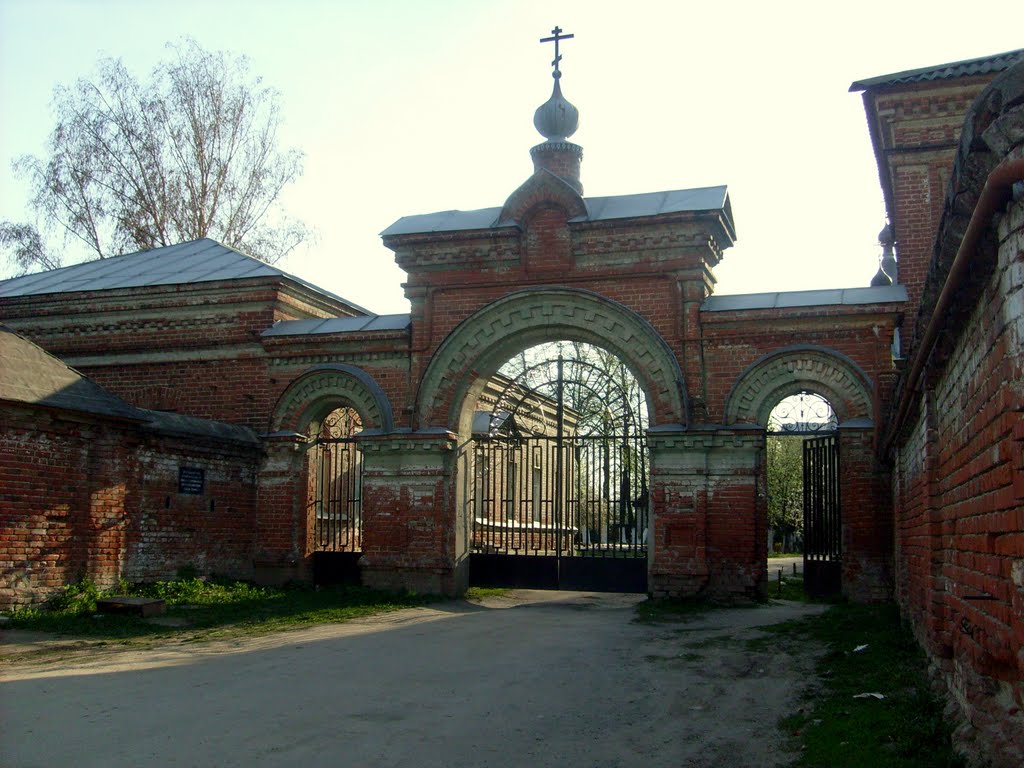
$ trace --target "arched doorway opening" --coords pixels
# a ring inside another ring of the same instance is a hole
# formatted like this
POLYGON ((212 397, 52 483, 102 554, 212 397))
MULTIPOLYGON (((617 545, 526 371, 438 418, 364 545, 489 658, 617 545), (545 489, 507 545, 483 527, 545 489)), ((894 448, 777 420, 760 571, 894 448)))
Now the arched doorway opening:
POLYGON ((308 480, 307 499, 307 553, 313 556, 314 579, 317 584, 342 583, 356 583, 359 579, 358 561, 362 551, 362 457, 355 438, 363 429, 363 422, 358 412, 350 406, 344 405, 332 410, 322 418, 311 421, 308 429, 307 476, 308 480))
POLYGON ((838 420, 831 403, 824 396, 806 389, 780 399, 769 415, 766 435, 769 551, 796 552, 802 554, 805 589, 812 595, 827 595, 839 593, 841 586, 842 536, 837 428, 838 420))
POLYGON ((649 515, 649 460, 646 441, 648 401, 636 377, 622 360, 601 346, 564 339, 530 346, 511 356, 485 384, 473 403, 472 435, 462 451, 460 469, 466 481, 464 507, 470 515, 470 584, 482 586, 504 586, 646 592, 649 515))

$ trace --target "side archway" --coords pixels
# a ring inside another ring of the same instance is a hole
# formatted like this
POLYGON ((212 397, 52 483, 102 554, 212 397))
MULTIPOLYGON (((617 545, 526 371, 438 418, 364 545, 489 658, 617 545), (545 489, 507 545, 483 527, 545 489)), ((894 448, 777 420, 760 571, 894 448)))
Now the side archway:
POLYGON ((651 425, 688 423, 688 408, 684 382, 677 358, 663 338, 646 319, 624 305, 591 292, 577 289, 548 288, 526 290, 510 294, 488 305, 459 324, 439 346, 424 374, 417 397, 417 424, 420 429, 443 426, 457 430, 462 404, 469 389, 484 376, 494 372, 513 354, 532 345, 564 338, 593 344, 617 354, 637 378, 649 402, 651 425))
POLYGON ((725 424, 744 423, 766 425, 772 409, 784 398, 804 390, 813 391, 829 401, 840 424, 855 419, 873 420, 872 383, 860 367, 847 356, 827 348, 807 345, 782 348, 763 357, 747 368, 736 381, 727 399, 725 411, 725 424))
POLYGON ((363 427, 363 434, 372 431, 387 433, 394 430, 392 409, 385 393, 367 372, 357 367, 343 364, 328 364, 311 368, 290 384, 278 401, 271 418, 270 431, 275 432, 283 430, 303 431, 310 422, 323 417, 341 404, 350 405, 359 414, 363 427))

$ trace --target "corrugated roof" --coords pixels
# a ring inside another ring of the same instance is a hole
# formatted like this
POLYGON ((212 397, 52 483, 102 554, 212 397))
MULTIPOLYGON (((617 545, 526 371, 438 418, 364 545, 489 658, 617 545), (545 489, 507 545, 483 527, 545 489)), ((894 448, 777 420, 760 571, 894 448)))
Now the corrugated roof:
POLYGON ((205 239, 102 259, 0 281, 0 297, 9 297, 172 285, 266 277, 283 277, 363 313, 368 311, 337 295, 211 239, 205 239))
POLYGON ((861 91, 880 86, 933 81, 993 73, 1004 71, 1020 61, 1024 60, 1024 48, 1012 51, 961 61, 936 65, 860 80, 851 84, 849 91, 861 91))
POLYGON ((709 312, 766 309, 791 308, 831 305, 855 305, 904 302, 908 300, 906 288, 902 285, 888 285, 890 286, 836 289, 711 296, 702 303, 701 310, 709 312))
POLYGON ((145 413, 110 393, 38 346, 4 326, 0 326, 0 400, 4 400, 99 415, 144 421, 148 418, 145 413))
MULTIPOLYGON (((724 209, 728 207, 728 194, 726 185, 710 187, 626 195, 585 198, 588 215, 572 218, 573 222, 598 221, 653 216, 670 213, 724 209)), ((382 232, 381 237, 396 235, 499 228, 509 224, 499 221, 502 207, 467 211, 452 210, 402 217, 382 232)))
POLYGON ((405 330, 411 325, 411 317, 409 313, 404 314, 374 315, 351 317, 286 321, 278 321, 260 335, 266 337, 345 333, 396 330, 405 330))

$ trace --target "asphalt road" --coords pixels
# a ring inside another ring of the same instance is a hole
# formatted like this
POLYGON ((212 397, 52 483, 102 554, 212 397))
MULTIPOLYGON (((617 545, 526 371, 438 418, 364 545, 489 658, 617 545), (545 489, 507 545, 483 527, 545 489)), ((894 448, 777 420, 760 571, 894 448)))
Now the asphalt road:
POLYGON ((255 638, 74 654, 61 660, 8 663, 0 687, 0 764, 9 768, 68 766, 555 766, 607 767, 770 766, 784 760, 775 724, 809 680, 810 656, 751 649, 742 641, 759 636, 758 627, 814 612, 818 607, 792 604, 716 611, 684 624, 642 624, 634 621, 636 596, 525 591, 481 604, 447 603, 368 619, 255 638))

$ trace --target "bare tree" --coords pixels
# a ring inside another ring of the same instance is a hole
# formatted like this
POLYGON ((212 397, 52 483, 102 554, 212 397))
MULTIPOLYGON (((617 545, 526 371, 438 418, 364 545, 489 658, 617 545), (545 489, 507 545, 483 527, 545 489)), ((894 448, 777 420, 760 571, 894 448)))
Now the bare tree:
MULTIPOLYGON (((72 87, 57 87, 54 104, 57 123, 49 139, 49 158, 25 156, 14 162, 16 172, 30 181, 32 192, 30 205, 44 231, 63 233, 65 242, 79 240, 95 258, 210 237, 269 262, 277 260, 311 235, 304 223, 287 218, 278 203, 282 190, 302 174, 302 154, 297 149, 279 151, 277 134, 281 119, 278 93, 250 74, 247 58, 206 51, 190 38, 179 44, 169 44, 170 59, 158 65, 147 82, 139 82, 119 59, 101 58, 95 79, 81 79, 72 87)), ((0 244, 22 269, 50 268, 62 262, 34 225, 0 222, 0 244)))

